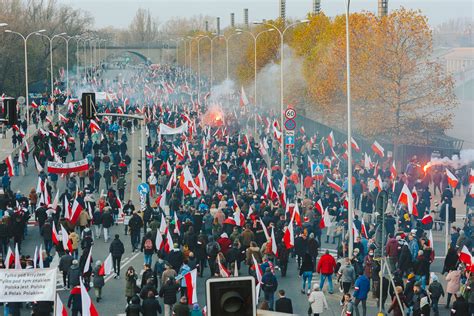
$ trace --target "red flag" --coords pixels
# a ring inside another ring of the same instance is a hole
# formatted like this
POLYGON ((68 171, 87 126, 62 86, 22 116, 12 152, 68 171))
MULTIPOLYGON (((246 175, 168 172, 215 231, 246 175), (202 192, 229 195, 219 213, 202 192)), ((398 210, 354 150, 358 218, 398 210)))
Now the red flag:
POLYGON ((362 236, 364 236, 367 240, 368 238, 367 230, 363 219, 363 218, 361 218, 361 232, 362 236))
POLYGON ((220 275, 221 277, 226 278, 230 277, 230 271, 222 264, 220 260, 220 256, 218 254, 217 259, 217 261, 219 269, 220 275))
POLYGON ((8 171, 8 175, 11 177, 15 176, 14 175, 14 167, 13 160, 11 155, 10 155, 6 158, 5 162, 7 166, 8 171))
POLYGON ((55 223, 53 222, 51 223, 52 229, 52 240, 55 245, 58 245, 59 243, 59 236, 57 232, 55 223))
POLYGON ((342 192, 342 188, 336 183, 330 179, 328 177, 327 179, 328 183, 329 187, 330 187, 337 192, 342 192))
POLYGON ((272 253, 277 257, 278 257, 278 253, 277 242, 274 233, 274 229, 272 226, 271 237, 271 245, 272 253))
POLYGON ((433 219, 431 215, 430 214, 426 214, 426 216, 425 214, 421 220, 421 223, 425 225, 427 225, 433 222, 433 219))
POLYGON ((360 152, 360 148, 356 141, 355 142, 354 138, 351 137, 351 146, 356 152, 360 152))
POLYGON ((321 216, 322 214, 323 216, 324 211, 321 199, 319 199, 315 204, 315 208, 317 209, 321 216))
POLYGON ((98 274, 102 276, 105 276, 111 274, 113 270, 112 254, 110 252, 109 254, 100 267, 99 270, 98 274))
POLYGON ((89 129, 90 127, 91 133, 100 132, 101 130, 100 126, 99 125, 95 120, 91 119, 90 122, 89 129))
POLYGON ((55 316, 68 316, 67 310, 65 306, 63 304, 59 295, 60 294, 57 294, 56 303, 56 311, 55 316))
POLYGON ((459 260, 467 265, 471 265, 472 263, 472 255, 468 248, 464 245, 460 253, 459 254, 459 260))
POLYGON ((69 236, 67 232, 63 226, 61 224, 61 227, 62 243, 64 251, 69 251, 70 254, 72 254, 73 249, 72 245, 72 241, 69 238, 69 236))
POLYGON ((248 98, 247 98, 243 85, 241 88, 240 102, 240 106, 243 107, 249 104, 248 98))
POLYGON ((403 204, 407 205, 409 213, 412 214, 413 212, 414 199, 413 196, 408 187, 406 184, 404 184, 398 200, 398 202, 403 204))
POLYGON ((38 106, 35 102, 34 99, 31 103, 31 107, 34 108, 38 108, 38 106))
POLYGON ((294 235, 293 224, 291 220, 290 222, 287 227, 287 228, 284 233, 283 240, 286 248, 289 249, 293 247, 294 245, 294 235))
POLYGON ((69 220, 72 224, 76 224, 77 220, 78 220, 79 216, 83 209, 82 205, 75 199, 72 206, 71 213, 69 220))
POLYGON ((335 143, 333 132, 332 130, 328 136, 327 141, 330 147, 333 148, 335 143))
POLYGON ((398 174, 397 171, 395 164, 395 161, 393 161, 392 164, 391 168, 390 166, 391 179, 394 180, 396 179, 398 174))

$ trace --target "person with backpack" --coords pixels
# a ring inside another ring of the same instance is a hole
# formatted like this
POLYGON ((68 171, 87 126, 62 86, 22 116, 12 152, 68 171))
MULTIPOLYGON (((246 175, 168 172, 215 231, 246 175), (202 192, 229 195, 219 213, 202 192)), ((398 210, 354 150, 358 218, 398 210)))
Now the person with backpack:
POLYGON ((151 266, 152 262, 152 258, 154 251, 154 243, 153 241, 151 229, 148 229, 148 230, 142 241, 141 250, 144 254, 144 264, 147 264, 151 266))
POLYGON ((273 272, 272 272, 270 267, 267 267, 263 276, 262 277, 262 289, 264 293, 264 297, 267 302, 268 302, 270 308, 273 312, 274 300, 274 294, 276 291, 278 287, 278 282, 273 272))

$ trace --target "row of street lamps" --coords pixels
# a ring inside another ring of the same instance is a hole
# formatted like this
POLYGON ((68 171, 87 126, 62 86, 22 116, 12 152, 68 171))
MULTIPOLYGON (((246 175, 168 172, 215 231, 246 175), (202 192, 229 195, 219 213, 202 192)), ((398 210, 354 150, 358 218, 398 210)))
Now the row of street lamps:
MULTIPOLYGON (((87 77, 87 65, 88 67, 86 48, 88 41, 91 52, 90 64, 91 70, 94 66, 94 61, 100 61, 100 43, 102 42, 106 43, 108 40, 77 35, 75 36, 68 36, 65 32, 49 36, 44 34, 45 29, 37 30, 26 35, 7 29, 4 33, 14 34, 22 38, 24 43, 24 48, 25 92, 27 122, 29 123, 29 90, 28 67, 28 56, 27 47, 28 39, 33 35, 44 37, 49 40, 50 60, 50 96, 53 97, 54 85, 53 58, 53 42, 55 38, 58 38, 64 40, 66 44, 66 92, 68 96, 70 92, 69 85, 69 40, 76 40, 76 74, 79 74, 79 47, 80 41, 83 41, 84 49, 83 51, 84 55, 84 77, 87 77), (97 52, 97 43, 99 48, 99 52, 97 52), (97 60, 97 54, 99 55, 97 60)), ((0 27, 5 27, 9 25, 6 23, 0 23, 0 27)))

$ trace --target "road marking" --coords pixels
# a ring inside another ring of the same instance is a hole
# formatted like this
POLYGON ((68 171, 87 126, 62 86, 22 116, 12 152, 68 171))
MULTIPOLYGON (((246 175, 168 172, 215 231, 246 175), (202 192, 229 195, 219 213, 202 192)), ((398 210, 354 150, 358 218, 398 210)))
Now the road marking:
MULTIPOLYGON (((126 265, 136 258, 140 253, 141 252, 138 252, 136 253, 130 258, 125 262, 124 261, 122 266, 121 264, 121 269, 120 269, 121 271, 124 267, 126 265)), ((107 282, 113 278, 114 277, 114 273, 111 274, 105 278, 105 282, 107 282)))

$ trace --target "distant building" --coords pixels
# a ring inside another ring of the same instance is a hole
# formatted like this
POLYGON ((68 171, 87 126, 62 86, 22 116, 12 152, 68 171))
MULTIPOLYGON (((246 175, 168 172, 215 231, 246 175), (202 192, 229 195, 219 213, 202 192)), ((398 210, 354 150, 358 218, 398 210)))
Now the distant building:
POLYGON ((454 48, 441 57, 444 58, 445 62, 446 71, 452 74, 456 74, 457 73, 466 71, 474 68, 474 47, 462 47, 458 48, 454 48))

